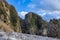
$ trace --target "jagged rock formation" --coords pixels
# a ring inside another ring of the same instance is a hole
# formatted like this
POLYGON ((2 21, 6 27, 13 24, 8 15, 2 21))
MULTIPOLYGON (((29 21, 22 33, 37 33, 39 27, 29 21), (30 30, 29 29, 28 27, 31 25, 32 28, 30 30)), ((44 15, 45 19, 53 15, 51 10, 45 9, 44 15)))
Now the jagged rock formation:
POLYGON ((56 37, 60 38, 60 20, 59 19, 57 20, 58 19, 53 19, 52 21, 51 19, 48 25, 48 34, 47 35, 51 37, 56 37))
POLYGON ((21 32, 20 24, 18 15, 14 7, 6 2, 6 0, 1 0, 0 3, 0 20, 7 24, 9 27, 10 25, 10 28, 17 32, 21 32))
POLYGON ((25 32, 29 34, 33 34, 40 35, 46 35, 47 33, 47 26, 46 22, 42 19, 42 17, 32 12, 28 12, 30 13, 26 14, 25 19, 23 22, 25 24, 22 24, 26 27, 24 27, 26 31, 25 32))
POLYGON ((41 16, 38 15, 32 12, 29 12, 27 15, 26 13, 25 20, 22 20, 22 25, 21 23, 22 27, 21 25, 22 31, 24 33, 32 34, 35 35, 33 34, 37 35, 41 35, 50 37, 54 37, 57 38, 55 37, 60 38, 60 20, 59 19, 55 19, 51 20, 48 22, 44 21, 41 16))

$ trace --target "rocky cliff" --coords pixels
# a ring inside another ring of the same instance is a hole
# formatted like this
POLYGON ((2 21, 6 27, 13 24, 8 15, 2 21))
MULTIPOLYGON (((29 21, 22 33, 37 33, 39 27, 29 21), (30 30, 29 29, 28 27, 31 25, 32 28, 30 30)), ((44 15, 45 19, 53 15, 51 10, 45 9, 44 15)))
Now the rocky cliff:
POLYGON ((0 20, 7 24, 9 27, 10 25, 10 28, 14 30, 16 32, 21 32, 20 24, 18 15, 14 7, 6 2, 6 0, 1 0, 0 3, 0 20))
POLYGON ((60 38, 60 19, 54 19, 50 20, 50 22, 48 24, 48 32, 47 36, 53 37, 57 37, 60 38))
POLYGON ((26 31, 25 32, 29 34, 33 34, 40 35, 46 35, 47 33, 47 24, 42 18, 42 17, 32 12, 28 12, 30 13, 26 14, 24 22, 23 26, 24 24, 25 28, 26 31), (46 30, 45 32, 43 31, 46 30))
POLYGON ((55 37, 60 38, 60 19, 52 19, 48 22, 42 19, 43 18, 35 13, 31 12, 30 12, 29 13, 25 15, 25 19, 23 20, 22 21, 22 26, 21 26, 23 34, 24 33, 36 35, 39 35, 51 37, 53 37, 57 38, 55 37))

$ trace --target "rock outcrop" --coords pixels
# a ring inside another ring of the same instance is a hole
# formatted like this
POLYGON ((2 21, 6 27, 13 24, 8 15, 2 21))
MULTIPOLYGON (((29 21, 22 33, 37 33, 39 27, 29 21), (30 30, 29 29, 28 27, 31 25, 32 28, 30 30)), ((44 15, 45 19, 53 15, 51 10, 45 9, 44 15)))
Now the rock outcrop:
POLYGON ((53 19, 48 22, 42 19, 42 17, 32 12, 29 12, 29 13, 25 15, 25 20, 22 20, 22 25, 21 23, 22 27, 21 25, 22 31, 22 33, 32 34, 35 35, 39 35, 51 37, 60 38, 60 19, 53 19))
POLYGON ((10 28, 14 30, 16 32, 21 32, 21 30, 19 18, 17 13, 14 7, 6 2, 6 0, 1 0, 0 3, 0 20, 7 24, 9 27, 10 25, 10 28))
POLYGON ((14 32, 13 28, 12 30, 11 27, 6 24, 2 21, 0 19, 0 30, 4 30, 6 32, 14 32))
POLYGON ((60 38, 60 20, 58 19, 53 19, 52 21, 51 19, 48 25, 48 32, 47 36, 53 37, 57 37, 60 38))
POLYGON ((24 24, 22 25, 26 26, 22 29, 26 28, 24 29, 26 30, 25 33, 31 34, 42 35, 46 35, 47 33, 47 24, 42 18, 42 17, 32 12, 28 12, 30 13, 26 14, 25 19, 23 22, 24 24), (45 31, 44 32, 44 30, 45 30, 45 31))

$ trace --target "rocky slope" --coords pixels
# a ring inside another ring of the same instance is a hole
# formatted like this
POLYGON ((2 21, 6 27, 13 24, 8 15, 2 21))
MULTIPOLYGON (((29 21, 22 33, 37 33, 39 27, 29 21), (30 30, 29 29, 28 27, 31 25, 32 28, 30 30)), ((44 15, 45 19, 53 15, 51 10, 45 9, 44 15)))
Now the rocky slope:
POLYGON ((2 21, 0 19, 0 30, 4 30, 6 32, 14 32, 13 29, 9 28, 11 27, 9 26, 2 21))
POLYGON ((10 25, 10 28, 16 32, 21 32, 20 24, 18 15, 14 7, 6 2, 6 0, 1 0, 0 3, 0 20, 7 24, 9 27, 10 25))

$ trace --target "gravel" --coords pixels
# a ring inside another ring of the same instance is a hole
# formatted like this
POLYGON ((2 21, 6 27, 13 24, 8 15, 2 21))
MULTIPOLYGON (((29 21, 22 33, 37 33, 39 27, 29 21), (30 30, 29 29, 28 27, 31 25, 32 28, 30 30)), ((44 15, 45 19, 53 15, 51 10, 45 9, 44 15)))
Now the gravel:
POLYGON ((40 36, 27 34, 20 33, 12 32, 8 32, 10 33, 6 32, 0 31, 0 40, 60 40, 60 39, 47 37, 40 36))

